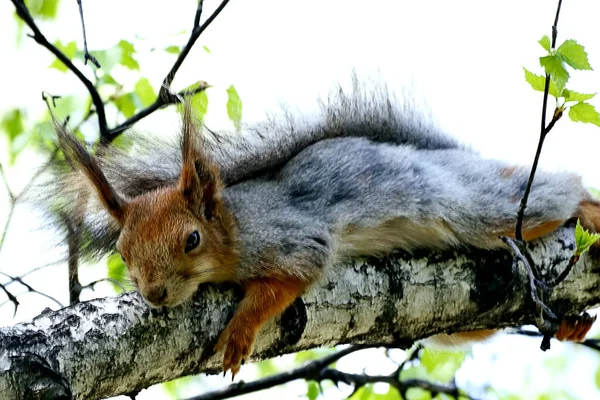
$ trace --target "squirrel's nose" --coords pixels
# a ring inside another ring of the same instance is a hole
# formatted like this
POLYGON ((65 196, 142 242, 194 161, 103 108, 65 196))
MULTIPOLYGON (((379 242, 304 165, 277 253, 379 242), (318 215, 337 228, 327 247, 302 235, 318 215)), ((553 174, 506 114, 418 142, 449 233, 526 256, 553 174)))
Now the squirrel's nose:
POLYGON ((151 287, 145 291, 144 296, 149 303, 156 306, 160 306, 166 300, 167 296, 167 290, 165 286, 161 285, 157 285, 151 287))

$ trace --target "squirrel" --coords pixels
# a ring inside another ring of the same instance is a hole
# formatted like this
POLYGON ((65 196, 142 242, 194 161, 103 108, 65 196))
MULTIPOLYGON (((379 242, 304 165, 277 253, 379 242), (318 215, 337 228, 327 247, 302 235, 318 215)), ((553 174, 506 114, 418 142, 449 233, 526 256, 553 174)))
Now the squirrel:
MULTIPOLYGON (((529 173, 527 168, 511 166, 501 161, 484 159, 439 130, 410 103, 399 106, 384 87, 364 92, 356 83, 349 94, 341 89, 322 105, 324 119, 314 124, 289 118, 282 124, 271 122, 248 128, 245 135, 228 137, 212 132, 202 135, 188 101, 185 105, 179 149, 142 140, 151 149, 144 155, 131 155, 114 146, 102 147, 93 157, 65 126, 57 123, 58 144, 73 172, 59 167, 52 194, 63 199, 61 214, 79 222, 87 234, 80 244, 82 254, 98 255, 117 250, 126 265, 131 280, 148 305, 155 307, 174 307, 190 299, 202 282, 234 282, 242 286, 245 293, 230 322, 219 338, 214 350, 223 352, 223 369, 236 374, 251 352, 260 327, 280 313, 322 276, 325 270, 350 257, 385 255, 399 248, 408 251, 420 248, 439 250, 468 246, 484 249, 505 248, 499 236, 513 236, 516 213, 529 173)), ((525 215, 523 235, 527 241, 543 237, 577 217, 585 228, 600 232, 600 206, 583 187, 580 178, 572 173, 537 173, 525 215)), ((582 340, 594 320, 588 320, 583 328, 572 321, 559 329, 558 339, 582 340)), ((483 340, 495 331, 485 330, 437 337, 441 343, 483 340)))

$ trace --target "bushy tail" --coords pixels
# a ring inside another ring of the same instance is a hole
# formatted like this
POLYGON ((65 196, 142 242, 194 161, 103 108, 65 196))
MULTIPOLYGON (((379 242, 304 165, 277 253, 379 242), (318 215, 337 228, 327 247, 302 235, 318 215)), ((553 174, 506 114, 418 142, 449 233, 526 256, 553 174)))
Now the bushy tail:
MULTIPOLYGON (((244 126, 241 133, 215 132, 204 129, 205 148, 219 169, 222 181, 227 186, 279 169, 298 153, 312 144, 325 139, 344 137, 364 137, 373 141, 412 146, 419 149, 445 149, 461 147, 456 140, 445 134, 438 128, 425 106, 419 104, 407 94, 399 99, 392 95, 384 84, 376 83, 366 88, 354 77, 351 89, 346 91, 339 87, 330 93, 327 99, 320 101, 320 114, 309 117, 296 115, 288 110, 284 110, 283 115, 269 118, 266 122, 244 126)), ((108 149, 100 161, 110 181, 126 195, 133 196, 177 181, 181 155, 176 141, 168 142, 133 134, 134 156, 113 147, 108 149)))

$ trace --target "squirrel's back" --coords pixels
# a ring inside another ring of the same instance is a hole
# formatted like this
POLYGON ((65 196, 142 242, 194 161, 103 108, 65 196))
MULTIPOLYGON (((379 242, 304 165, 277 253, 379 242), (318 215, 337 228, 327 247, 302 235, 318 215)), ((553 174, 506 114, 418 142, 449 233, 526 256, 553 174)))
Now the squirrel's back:
MULTIPOLYGON (((255 249, 274 248, 281 253, 326 247, 334 256, 328 261, 333 263, 344 257, 384 254, 396 249, 436 248, 440 249, 470 245, 479 248, 498 248, 504 246, 498 235, 510 235, 529 172, 527 168, 512 167, 501 161, 483 159, 473 152, 458 148, 430 150, 388 143, 376 143, 365 138, 338 138, 323 140, 304 149, 275 174, 267 174, 224 189, 224 197, 238 221, 241 241, 247 245, 246 253, 241 258, 253 259, 255 249)), ((539 172, 534 183, 530 203, 526 213, 526 228, 542 226, 550 221, 565 221, 576 214, 579 203, 589 196, 582 186, 579 178, 573 174, 539 172)))

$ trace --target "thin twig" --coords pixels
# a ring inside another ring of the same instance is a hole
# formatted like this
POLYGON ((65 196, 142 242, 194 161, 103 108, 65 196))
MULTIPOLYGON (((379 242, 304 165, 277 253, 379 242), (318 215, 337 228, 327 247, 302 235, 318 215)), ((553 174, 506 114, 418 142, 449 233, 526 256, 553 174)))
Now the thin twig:
POLYGON ((110 278, 106 277, 108 278, 104 278, 93 281, 87 284, 82 286, 82 290, 85 289, 91 289, 93 292, 95 289, 95 285, 102 282, 109 282, 118 287, 122 292, 122 293, 126 293, 127 291, 123 285, 118 281, 114 279, 110 278))
POLYGON ((210 87, 207 82, 201 82, 203 83, 191 90, 184 90, 178 93, 170 93, 166 95, 157 97, 154 103, 143 109, 128 119, 111 130, 107 140, 109 142, 115 139, 119 135, 137 122, 151 114, 157 110, 168 105, 180 103, 180 98, 188 97, 201 92, 210 87))
POLYGON ((8 301, 12 302, 14 306, 14 310, 13 319, 16 314, 18 307, 20 304, 15 296, 7 289, 6 289, 5 285, 1 284, 0 283, 0 287, 8 297, 8 301))
POLYGON ((416 349, 408 359, 404 362, 392 373, 388 375, 373 375, 345 373, 333 368, 328 368, 328 366, 351 353, 371 347, 372 346, 353 346, 309 363, 301 367, 252 382, 241 382, 233 384, 224 389, 189 398, 186 400, 221 400, 270 388, 299 379, 319 382, 329 380, 336 384, 343 383, 354 386, 353 394, 362 387, 368 384, 381 382, 389 384, 398 390, 400 394, 405 395, 408 389, 415 388, 420 388, 428 391, 434 396, 440 393, 450 395, 457 399, 461 398, 472 399, 467 394, 461 393, 454 383, 447 385, 434 383, 419 379, 400 380, 400 374, 408 363, 418 358, 420 348, 416 349))
MULTIPOLYGON (((544 141, 548 133, 553 127, 557 120, 561 117, 562 113, 554 113, 551 123, 547 126, 546 125, 547 102, 549 93, 550 81, 550 76, 546 73, 542 110, 540 136, 536 152, 525 191, 517 214, 517 220, 515 228, 515 239, 519 241, 523 241, 522 230, 525 210, 527 206, 528 199, 536 172, 544 141)), ((563 0, 558 0, 558 4, 554 24, 552 28, 552 48, 555 48, 557 35, 557 27, 562 1, 563 0)))
POLYGON ((23 0, 11 0, 15 7, 17 14, 29 27, 32 31, 34 35, 29 35, 39 44, 47 49, 59 59, 67 68, 73 72, 84 85, 90 94, 98 116, 99 129, 101 137, 107 135, 108 129, 104 106, 101 98, 97 90, 91 81, 70 61, 68 57, 46 39, 36 24, 27 7, 23 0))
POLYGON ((101 137, 101 143, 106 144, 112 142, 115 138, 132 125, 142 119, 159 109, 165 106, 178 103, 178 96, 184 97, 196 94, 206 89, 210 86, 204 82, 198 85, 195 89, 182 91, 175 95, 170 92, 170 86, 177 72, 197 40, 204 31, 214 20, 227 5, 230 0, 223 0, 210 17, 200 26, 200 20, 203 8, 203 0, 200 0, 195 14, 192 32, 186 44, 182 49, 171 69, 164 79, 156 99, 151 105, 141 110, 125 121, 109 131, 107 135, 101 137))
POLYGON ((169 72, 163 81, 161 89, 158 98, 162 95, 166 95, 169 93, 164 88, 169 88, 177 72, 197 40, 207 27, 209 26, 225 7, 228 4, 229 0, 223 0, 210 17, 200 26, 200 19, 203 7, 203 0, 200 0, 196 12, 194 20, 194 24, 191 35, 186 44, 182 49, 177 59, 169 72))
POLYGON ((14 195, 8 184, 4 169, 2 164, 0 162, 0 176, 3 182, 4 182, 5 188, 9 197, 9 208, 7 217, 5 222, 4 227, 1 233, 2 235, 0 238, 0 252, 2 248, 8 231, 8 229, 14 213, 15 206, 16 200, 17 202, 18 197, 14 195))
POLYGON ((89 53, 87 43, 86 31, 81 0, 77 0, 80 15, 83 34, 84 48, 84 64, 87 65, 88 60, 97 68, 101 68, 101 66, 97 59, 89 53))
POLYGON ((553 280, 546 282, 546 284, 549 288, 553 288, 557 286, 565 280, 570 273, 573 267, 578 261, 580 258, 580 256, 575 254, 570 257, 568 264, 558 277, 553 280))
POLYGON ((500 238, 512 249, 515 259, 519 261, 523 264, 528 275, 528 279, 530 288, 531 297, 535 304, 539 306, 547 315, 550 319, 558 320, 557 316, 556 316, 548 306, 544 304, 538 296, 537 291, 539 286, 544 284, 536 278, 534 274, 531 266, 527 259, 523 254, 518 246, 513 239, 503 236, 500 238))
POLYGON ((53 297, 37 290, 35 289, 30 285, 24 281, 19 277, 15 277, 8 274, 0 271, 0 275, 1 274, 6 277, 13 281, 17 282, 24 286, 26 289, 27 287, 28 292, 36 293, 47 298, 51 300, 61 307, 62 308, 65 306, 59 301, 53 297))
POLYGON ((301 367, 252 382, 247 383, 242 381, 231 385, 224 389, 211 392, 189 398, 186 400, 214 400, 225 399, 244 394, 251 393, 286 383, 294 380, 315 377, 319 375, 323 369, 347 355, 371 347, 363 345, 357 345, 342 350, 309 363, 301 367))

